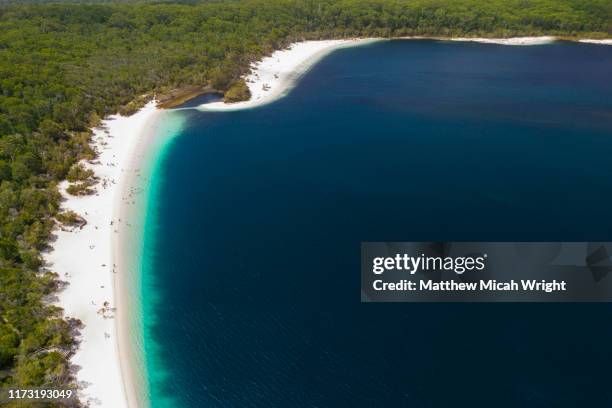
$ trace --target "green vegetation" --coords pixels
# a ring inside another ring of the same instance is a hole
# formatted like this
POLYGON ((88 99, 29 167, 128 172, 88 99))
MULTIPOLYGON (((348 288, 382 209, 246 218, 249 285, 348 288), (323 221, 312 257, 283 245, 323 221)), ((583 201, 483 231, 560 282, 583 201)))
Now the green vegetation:
POLYGON ((66 176, 66 179, 71 182, 83 181, 94 178, 94 171, 91 169, 86 169, 82 164, 78 163, 71 167, 66 176))
POLYGON ((86 182, 74 183, 69 185, 66 189, 66 192, 71 195, 78 196, 86 195, 90 195, 95 193, 95 191, 92 187, 93 184, 88 181, 86 182))
POLYGON ((73 166, 81 158, 94 158, 88 144, 90 136, 88 129, 109 113, 132 113, 153 95, 171 95, 175 89, 184 89, 183 98, 204 89, 225 90, 228 101, 246 98, 244 81, 239 79, 249 68, 251 62, 296 40, 365 36, 403 36, 407 35, 474 36, 551 35, 605 37, 612 33, 612 1, 604 0, 247 0, 173 4, 169 3, 39 4, 0 6, 0 385, 62 384, 71 382, 65 358, 54 349, 71 345, 71 326, 56 307, 44 306, 43 299, 58 286, 55 274, 42 272, 41 252, 46 248, 59 208, 58 182, 68 177, 76 181, 70 192, 79 195, 91 188, 91 173, 73 166))
POLYGON ((57 214, 55 219, 61 224, 69 227, 78 226, 86 224, 85 220, 72 210, 68 210, 57 214))
POLYGON ((224 97, 224 101, 230 103, 242 101, 249 99, 251 95, 250 91, 244 79, 240 78, 232 84, 229 88, 225 93, 224 97))
POLYGON ((66 176, 67 180, 72 183, 66 189, 66 193, 73 195, 89 195, 95 193, 95 189, 92 188, 96 183, 97 178, 96 178, 92 169, 87 169, 80 163, 76 163, 71 167, 66 176))

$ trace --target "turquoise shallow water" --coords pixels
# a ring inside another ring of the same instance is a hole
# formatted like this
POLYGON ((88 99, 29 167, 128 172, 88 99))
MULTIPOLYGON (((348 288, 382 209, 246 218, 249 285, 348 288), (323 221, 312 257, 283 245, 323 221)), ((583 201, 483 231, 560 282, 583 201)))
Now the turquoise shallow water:
MULTIPOLYGON (((156 116, 144 131, 153 133, 147 139, 148 143, 138 154, 142 156, 136 165, 138 176, 129 182, 130 196, 133 201, 124 215, 125 225, 129 225, 128 233, 122 236, 121 246, 127 262, 119 272, 128 278, 121 282, 125 293, 121 294, 127 303, 128 350, 123 351, 129 356, 133 379, 140 403, 146 405, 150 397, 147 372, 148 357, 159 355, 155 348, 156 344, 145 335, 148 327, 155 322, 151 307, 157 303, 156 292, 151 289, 150 274, 146 273, 151 267, 149 260, 156 234, 154 230, 156 223, 151 217, 152 211, 148 210, 159 199, 157 185, 152 181, 158 178, 159 168, 173 140, 180 135, 185 119, 180 113, 172 111, 163 111, 156 116)), ((136 169, 129 169, 130 173, 136 169)))
POLYGON ((168 381, 172 374, 166 370, 163 363, 159 358, 163 353, 163 347, 150 333, 158 323, 156 310, 164 307, 165 300, 156 288, 158 284, 154 273, 155 263, 153 255, 159 246, 159 233, 155 209, 158 202, 164 199, 158 182, 162 177, 162 167, 176 138, 180 136, 185 120, 184 115, 178 111, 163 112, 159 120, 163 127, 157 131, 166 136, 159 139, 159 143, 149 150, 153 164, 147 173, 150 175, 147 200, 144 206, 146 216, 142 230, 143 234, 141 240, 143 244, 142 255, 140 259, 140 289, 141 311, 143 326, 142 344, 140 348, 144 357, 143 367, 146 378, 145 390, 148 395, 148 400, 152 406, 175 406, 172 398, 157 394, 155 384, 168 381))
POLYGON ((259 109, 220 113, 186 110, 174 112, 183 124, 157 152, 148 202, 141 267, 144 347, 152 407, 444 407, 453 406, 542 407, 608 406, 612 400, 609 378, 612 308, 606 304, 360 304, 359 250, 361 241, 611 241, 612 229, 609 204, 612 200, 612 81, 612 47, 570 43, 523 47, 429 41, 390 41, 335 52, 316 65, 287 97, 259 109))

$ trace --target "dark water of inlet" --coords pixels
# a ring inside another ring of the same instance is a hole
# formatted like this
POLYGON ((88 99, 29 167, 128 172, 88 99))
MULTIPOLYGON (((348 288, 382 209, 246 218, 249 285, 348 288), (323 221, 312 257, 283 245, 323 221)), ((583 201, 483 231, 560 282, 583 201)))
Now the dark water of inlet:
POLYGON ((612 306, 603 304, 360 304, 360 245, 361 241, 612 241, 612 47, 560 42, 548 45, 524 47, 430 41, 388 41, 334 52, 309 71, 287 97, 257 109, 220 113, 185 110, 186 126, 168 147, 156 176, 157 194, 148 211, 153 232, 146 237, 145 317, 147 354, 152 407, 547 407, 610 406, 612 402, 612 306))

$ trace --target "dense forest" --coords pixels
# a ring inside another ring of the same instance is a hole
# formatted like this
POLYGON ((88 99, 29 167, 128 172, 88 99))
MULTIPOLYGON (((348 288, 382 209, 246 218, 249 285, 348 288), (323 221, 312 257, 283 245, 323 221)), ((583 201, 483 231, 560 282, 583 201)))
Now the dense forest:
MULTIPOLYGON (((246 0, 178 3, 123 2, 91 4, 58 3, 52 4, 6 4, 0 7, 0 385, 58 385, 71 383, 69 364, 61 351, 73 348, 72 331, 77 324, 64 318, 60 309, 49 305, 48 299, 59 286, 59 277, 43 265, 41 252, 46 250, 54 225, 79 218, 74 214, 60 214, 60 197, 56 184, 69 176, 73 179, 88 178, 75 163, 82 158, 92 158, 94 154, 89 147, 90 128, 106 115, 117 112, 130 113, 154 94, 165 95, 176 89, 215 89, 228 92, 230 100, 245 94, 244 84, 239 79, 248 69, 250 62, 295 40, 369 36, 387 37, 411 35, 463 36, 559 35, 573 37, 610 38, 612 31, 612 0, 246 0)), ((81 183, 72 189, 76 194, 90 187, 81 183)))

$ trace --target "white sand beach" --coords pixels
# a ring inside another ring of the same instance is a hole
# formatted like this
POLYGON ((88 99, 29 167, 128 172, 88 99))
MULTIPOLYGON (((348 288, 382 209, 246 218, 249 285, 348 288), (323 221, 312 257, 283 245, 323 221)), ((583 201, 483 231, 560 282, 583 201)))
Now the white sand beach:
MULTIPOLYGON (((365 44, 383 39, 350 39, 342 40, 305 41, 291 44, 287 49, 277 51, 257 63, 252 64, 252 70, 245 78, 252 97, 247 101, 233 103, 213 102, 200 105, 197 109, 204 111, 228 111, 252 108, 270 103, 286 95, 304 73, 326 55, 339 48, 347 47, 365 44)), ((449 41, 464 41, 517 46, 540 45, 552 43, 557 39, 551 36, 500 38, 446 38, 415 36, 413 37, 401 37, 397 39, 411 39, 415 40, 430 39, 449 41)), ((608 41, 606 40, 591 40, 595 41, 608 41)))
POLYGON ((252 97, 247 101, 232 103, 216 102, 199 105, 198 110, 215 111, 224 111, 246 109, 271 103, 287 94, 295 84, 299 78, 321 59, 333 51, 341 48, 361 45, 373 42, 380 39, 345 39, 341 40, 306 41, 291 44, 287 49, 277 51, 257 63, 252 64, 252 71, 245 78, 252 97))
POLYGON ((62 183, 60 190, 66 199, 61 206, 65 210, 72 210, 87 220, 87 224, 81 229, 70 231, 58 229, 55 233, 57 239, 52 243, 53 250, 45 256, 49 270, 57 272, 62 280, 68 283, 65 289, 58 293, 59 304, 64 310, 66 316, 80 319, 84 323, 78 349, 71 361, 76 367, 76 376, 80 390, 79 394, 81 401, 92 407, 118 408, 136 405, 132 382, 121 375, 129 371, 130 358, 125 336, 118 337, 118 320, 123 319, 126 311, 122 309, 118 278, 120 271, 115 263, 116 255, 113 244, 117 242, 118 229, 115 215, 122 204, 121 194, 129 177, 128 169, 133 168, 130 162, 139 156, 133 154, 152 132, 144 131, 158 111, 154 102, 150 103, 131 117, 113 116, 103 122, 101 127, 94 130, 93 145, 100 154, 93 163, 83 162, 85 166, 94 170, 99 182, 96 186, 96 194, 82 197, 71 196, 65 192, 66 182, 62 183))
POLYGON ((518 46, 539 45, 548 44, 553 42, 557 39, 552 36, 538 36, 536 37, 523 37, 501 38, 472 38, 468 37, 462 38, 452 38, 451 41, 481 42, 480 43, 494 44, 507 45, 518 46))
MULTIPOLYGON (((83 323, 79 348, 71 361, 77 367, 76 374, 80 389, 81 401, 93 407, 106 407, 115 408, 139 406, 142 398, 138 395, 139 380, 135 378, 129 344, 128 295, 124 275, 126 260, 132 256, 126 244, 126 216, 130 203, 126 199, 132 189, 144 156, 143 152, 150 143, 160 109, 156 108, 155 102, 151 102, 131 117, 113 116, 104 120, 101 127, 94 130, 93 145, 100 154, 93 163, 84 163, 86 167, 93 169, 99 180, 95 195, 75 197, 65 193, 66 181, 60 185, 60 190, 66 199, 62 204, 63 210, 73 210, 88 221, 82 229, 71 230, 57 229, 55 233, 57 239, 51 243, 53 249, 45 255, 49 269, 58 273, 68 285, 58 293, 58 305, 64 309, 66 316, 80 319, 83 323)), ((292 44, 289 48, 275 52, 252 66, 252 71, 246 78, 252 96, 250 100, 233 104, 218 102, 201 105, 196 109, 208 111, 234 110, 251 108, 272 102, 286 95, 300 77, 322 58, 336 49, 370 43, 379 39, 352 39, 346 40, 309 41, 292 44)), ((528 45, 545 44, 555 41, 554 37, 521 37, 504 39, 457 38, 452 41, 472 41, 509 45, 528 45)), ((580 40, 600 44, 611 44, 612 40, 580 40)))
MULTIPOLYGON (((75 368, 81 401, 93 407, 119 408, 140 406, 143 399, 138 393, 142 386, 132 362, 139 359, 130 355, 128 307, 130 294, 126 293, 126 277, 121 272, 127 270, 129 255, 126 221, 132 202, 127 200, 136 182, 146 148, 151 142, 150 137, 155 134, 155 119, 160 110, 152 101, 130 118, 116 115, 104 120, 99 128, 94 129, 92 144, 99 154, 95 161, 83 163, 85 167, 93 169, 99 180, 94 195, 75 197, 66 193, 67 182, 60 183, 60 191, 65 199, 61 210, 71 210, 86 219, 87 223, 82 229, 57 228, 51 251, 44 255, 49 270, 56 271, 67 284, 58 294, 58 305, 64 309, 65 316, 80 319, 83 324, 78 349, 71 360, 75 368)), ((205 110, 227 110, 248 108, 271 102, 284 95, 299 77, 324 56, 337 48, 367 43, 375 40, 335 40, 306 42, 292 45, 291 49, 277 52, 257 64, 249 83, 253 96, 252 100, 230 105, 219 103, 206 105, 205 110)))
POLYGON ((612 39, 582 39, 578 41, 582 43, 587 43, 605 45, 612 45, 612 39))

